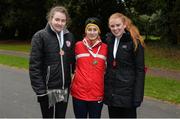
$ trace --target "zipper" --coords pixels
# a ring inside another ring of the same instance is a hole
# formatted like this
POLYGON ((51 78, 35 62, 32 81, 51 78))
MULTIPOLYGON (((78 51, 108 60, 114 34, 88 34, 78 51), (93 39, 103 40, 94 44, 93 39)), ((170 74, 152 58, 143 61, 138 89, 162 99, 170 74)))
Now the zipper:
POLYGON ((62 89, 64 89, 65 82, 64 71, 63 58, 62 54, 60 58, 61 58, 61 63, 62 75, 63 84, 62 85, 62 89))
MULTIPOLYGON (((61 64, 62 76, 62 81, 63 85, 62 83, 62 89, 64 89, 65 82, 64 69, 63 59, 63 55, 60 55, 61 64)), ((56 34, 59 44, 59 49, 62 50, 64 42, 63 34, 64 35, 62 30, 59 38, 59 36, 56 32, 56 34)))
POLYGON ((47 69, 46 82, 46 88, 48 91, 48 84, 50 76, 50 66, 48 66, 47 69))

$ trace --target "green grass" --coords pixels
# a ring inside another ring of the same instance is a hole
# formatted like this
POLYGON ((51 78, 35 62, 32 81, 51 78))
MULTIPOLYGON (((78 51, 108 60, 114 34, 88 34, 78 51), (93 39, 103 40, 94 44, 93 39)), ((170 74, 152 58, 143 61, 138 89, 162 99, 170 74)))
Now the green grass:
POLYGON ((147 76, 146 75, 145 88, 145 96, 152 97, 165 101, 174 102, 172 103, 180 104, 180 81, 170 79, 161 77, 147 76))
POLYGON ((28 69, 28 59, 27 58, 17 57, 17 56, 3 55, 0 54, 0 64, 2 64, 14 67, 23 68, 28 69))
POLYGON ((11 50, 16 51, 29 52, 30 50, 30 46, 31 48, 30 44, 0 44, 0 49, 5 50, 11 50))
MULTIPOLYGON (((158 36, 148 35, 147 38, 148 40, 157 41, 155 40, 160 40, 160 37, 158 36)), ((143 37, 144 40, 146 36, 145 35, 141 36, 143 37)), ((146 41, 146 40, 145 39, 145 41, 146 41)))
POLYGON ((148 43, 145 49, 145 64, 149 67, 153 67, 167 69, 180 70, 180 47, 178 46, 164 46, 160 44, 152 43, 153 44, 148 43))

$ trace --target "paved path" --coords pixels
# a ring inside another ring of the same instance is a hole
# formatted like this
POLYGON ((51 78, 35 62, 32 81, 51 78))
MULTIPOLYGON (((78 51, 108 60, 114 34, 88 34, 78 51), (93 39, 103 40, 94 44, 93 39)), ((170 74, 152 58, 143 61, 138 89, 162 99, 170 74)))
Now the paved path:
MULTIPOLYGON (((31 87, 27 70, 20 70, 15 68, 11 68, 6 66, 0 65, 0 118, 39 118, 41 117, 40 113, 40 109, 38 104, 36 101, 36 97, 31 87)), ((157 100, 145 98, 145 99, 142 105, 138 110, 138 117, 145 118, 180 118, 180 106, 163 102, 157 100)), ((74 118, 73 110, 71 100, 69 102, 67 113, 67 117, 70 118, 74 118)), ((107 107, 105 106, 103 107, 102 116, 104 118, 108 118, 107 107)))
POLYGON ((0 50, 0 54, 4 54, 9 55, 18 56, 28 58, 29 57, 29 53, 25 52, 14 51, 6 50, 0 50))

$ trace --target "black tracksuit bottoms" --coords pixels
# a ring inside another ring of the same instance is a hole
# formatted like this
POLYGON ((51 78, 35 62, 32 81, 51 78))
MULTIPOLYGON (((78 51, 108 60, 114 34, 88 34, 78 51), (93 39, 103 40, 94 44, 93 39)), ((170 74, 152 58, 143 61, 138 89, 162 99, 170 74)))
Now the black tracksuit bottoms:
POLYGON ((65 118, 67 107, 67 102, 62 102, 64 101, 55 104, 55 105, 49 108, 48 96, 46 95, 47 96, 39 97, 38 96, 38 101, 40 104, 42 116, 44 118, 65 118))
POLYGON ((128 108, 118 107, 108 106, 109 118, 137 118, 137 116, 136 107, 128 108))

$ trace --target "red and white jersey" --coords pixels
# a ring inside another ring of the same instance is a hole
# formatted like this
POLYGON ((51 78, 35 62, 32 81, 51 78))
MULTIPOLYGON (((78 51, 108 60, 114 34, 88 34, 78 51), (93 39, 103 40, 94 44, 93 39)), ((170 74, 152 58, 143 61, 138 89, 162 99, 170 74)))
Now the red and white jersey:
POLYGON ((106 65, 107 49, 107 45, 101 42, 101 41, 94 45, 95 46, 90 47, 86 44, 88 44, 85 39, 82 41, 80 41, 76 43, 75 48, 76 62, 76 66, 74 78, 72 82, 71 88, 71 92, 72 96, 78 99, 88 101, 99 101, 103 99, 104 93, 104 76, 106 65))

